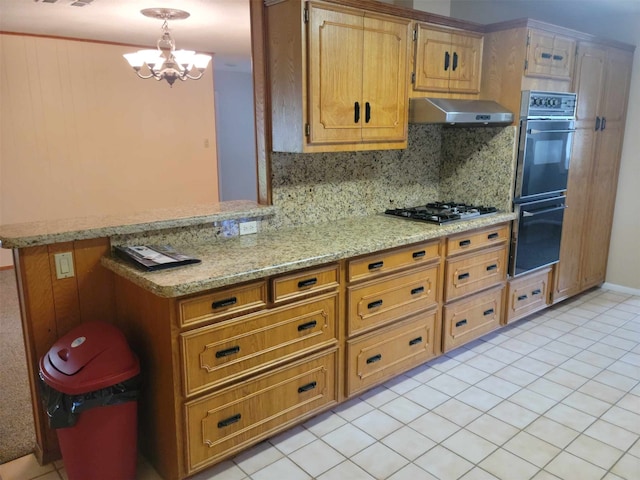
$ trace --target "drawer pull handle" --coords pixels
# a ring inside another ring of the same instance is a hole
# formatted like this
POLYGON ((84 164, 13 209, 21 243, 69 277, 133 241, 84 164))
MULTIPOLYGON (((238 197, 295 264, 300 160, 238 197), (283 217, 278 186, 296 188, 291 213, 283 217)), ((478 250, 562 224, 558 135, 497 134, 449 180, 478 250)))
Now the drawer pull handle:
POLYGON ((542 293, 540 289, 536 289, 531 292, 531 294, 535 296, 536 295, 538 295, 542 293))
POLYGON ((552 54, 550 53, 545 52, 541 54, 541 57, 544 59, 548 59, 552 58, 552 54))
POLYGON ((314 320, 300 325, 297 328, 297 330, 300 331, 308 330, 313 328, 317 325, 317 321, 314 320))
POLYGON ((414 295, 421 293, 422 293, 426 290, 425 289, 422 285, 421 287, 418 287, 411 290, 411 294, 414 295))
POLYGON ((382 267, 384 264, 384 262, 383 261, 379 261, 377 262, 371 263, 368 265, 368 269, 371 270, 377 269, 382 267))
POLYGON ((383 302, 383 300, 379 300, 372 302, 367 305, 368 309, 371 309, 382 306, 383 302))
POLYGON ((234 305, 238 302, 236 297, 231 297, 229 298, 218 301, 216 301, 212 303, 212 308, 214 309, 221 308, 229 306, 234 305))
POLYGON ((470 275, 467 271, 467 273, 465 273, 458 275, 458 280, 462 280, 470 277, 470 275))
POLYGON ((499 237, 499 234, 496 232, 492 232, 494 233, 490 233, 487 237, 489 240, 494 239, 499 237))
POLYGON ((315 389, 317 385, 317 384, 316 380, 298 388, 298 393, 302 393, 315 389))
POLYGON ((313 277, 315 278, 312 278, 304 280, 298 282, 298 288, 302 288, 311 286, 316 284, 317 282, 317 278, 313 277))
POLYGON ((415 258, 420 258, 425 256, 426 255, 426 251, 425 250, 421 250, 413 253, 412 256, 415 260, 415 258))
POLYGON ((471 244, 471 240, 470 239, 466 239, 459 242, 459 246, 462 247, 467 246, 471 244))
POLYGON ((382 355, 381 354, 377 354, 377 355, 371 357, 366 360, 366 363, 369 364, 377 362, 381 360, 382 359, 382 355))
POLYGON ((495 270, 498 268, 497 264, 494 264, 490 265, 486 267, 486 271, 490 271, 495 270))
POLYGON ((561 55, 553 55, 553 60, 557 61, 561 61, 563 60, 563 56, 561 55))
POLYGON ((529 297, 525 294, 526 295, 521 295, 517 297, 517 300, 520 301, 524 300, 528 298, 529 297))
POLYGON ((486 316, 493 314, 496 311, 492 308, 490 309, 489 309, 483 312, 483 315, 486 316))
POLYGON ((229 356, 237 353, 241 350, 239 346, 235 346, 228 349, 219 351, 215 354, 216 358, 221 358, 229 356))
POLYGON ((221 421, 217 424, 218 428, 223 428, 235 423, 237 423, 241 418, 241 414, 237 414, 233 416, 221 421))
POLYGON ((458 327, 459 327, 463 326, 467 324, 467 319, 463 319, 463 320, 456 322, 455 326, 458 327))
POLYGON ((417 344, 422 343, 423 339, 421 335, 420 337, 415 338, 409 341, 409 346, 412 346, 417 344))

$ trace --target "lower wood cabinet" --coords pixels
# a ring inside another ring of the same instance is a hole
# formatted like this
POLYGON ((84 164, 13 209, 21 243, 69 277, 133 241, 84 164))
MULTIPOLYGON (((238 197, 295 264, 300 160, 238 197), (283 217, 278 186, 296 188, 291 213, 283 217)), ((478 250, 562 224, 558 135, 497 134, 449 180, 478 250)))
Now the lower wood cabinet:
POLYGON ((280 430, 289 423, 297 422, 316 413, 329 405, 337 403, 337 384, 336 380, 337 348, 281 368, 185 404, 187 465, 188 471, 193 471, 241 449, 280 430))
POLYGON ((451 301, 476 292, 493 285, 506 279, 507 259, 507 252, 506 243, 501 246, 482 250, 475 253, 447 259, 445 271, 445 301, 451 301))
POLYGON ((529 274, 509 280, 507 288, 507 294, 505 323, 509 323, 522 318, 535 312, 544 309, 551 303, 552 281, 552 268, 547 268, 542 270, 533 272, 529 274))
POLYGON ((445 352, 453 349, 494 330, 501 325, 504 286, 500 287, 476 294, 466 299, 449 304, 444 307, 443 320, 443 348, 445 352))
POLYGON ((438 349, 435 343, 439 336, 437 326, 440 319, 436 308, 414 315, 404 320, 366 335, 348 341, 346 358, 347 366, 347 396, 351 396, 385 380, 389 379, 436 356, 438 349))

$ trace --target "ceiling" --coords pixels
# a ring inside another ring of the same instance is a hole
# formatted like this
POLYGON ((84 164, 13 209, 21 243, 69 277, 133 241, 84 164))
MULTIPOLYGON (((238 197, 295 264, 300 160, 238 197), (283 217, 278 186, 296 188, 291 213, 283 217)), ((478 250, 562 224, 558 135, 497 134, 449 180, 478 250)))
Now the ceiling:
POLYGON ((231 69, 237 68, 243 70, 250 64, 251 47, 250 36, 249 0, 0 0, 0 30, 5 31, 87 39, 154 47, 161 34, 162 21, 144 16, 140 13, 141 9, 160 7, 181 9, 191 13, 188 19, 170 21, 169 25, 178 49, 188 49, 214 54, 217 69, 219 65, 231 69))

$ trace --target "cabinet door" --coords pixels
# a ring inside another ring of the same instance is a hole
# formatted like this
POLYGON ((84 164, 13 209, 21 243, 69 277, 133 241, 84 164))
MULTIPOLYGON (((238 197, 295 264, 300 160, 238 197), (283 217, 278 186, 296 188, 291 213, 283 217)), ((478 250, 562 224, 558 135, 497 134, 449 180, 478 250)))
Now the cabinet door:
POLYGON ((362 67, 363 85, 362 97, 364 104, 361 110, 362 137, 363 141, 389 141, 404 140, 407 135, 407 99, 408 55, 410 23, 408 20, 381 18, 367 15, 364 19, 364 51, 362 67))
POLYGON ((575 56, 576 42, 572 39, 556 35, 554 38, 549 75, 555 78, 561 79, 563 78, 570 79, 573 71, 574 61, 575 56))
POLYGON ((452 56, 451 47, 451 33, 438 30, 430 29, 422 25, 417 25, 417 42, 415 62, 415 78, 414 89, 424 91, 438 91, 447 92, 449 87, 449 80, 452 56))
POLYGON ((554 38, 553 34, 533 30, 529 31, 527 58, 527 75, 534 75, 547 76, 550 74, 552 59, 552 55, 554 38))
POLYGON ((361 141, 361 129, 364 117, 364 107, 362 100, 363 16, 339 8, 333 9, 322 8, 313 4, 309 4, 308 49, 308 67, 310 134, 309 139, 310 143, 341 143, 361 141))
POLYGON ((604 71, 606 51, 604 48, 586 43, 581 43, 578 50, 577 65, 573 86, 573 91, 577 93, 576 120, 575 125, 576 129, 584 129, 595 130, 596 121, 596 117, 600 115, 600 100, 604 82, 604 71))
POLYGON ((479 93, 480 88, 482 49, 483 41, 482 37, 469 35, 453 34, 452 39, 451 48, 453 52, 452 55, 449 85, 449 91, 453 92, 468 93, 479 93))

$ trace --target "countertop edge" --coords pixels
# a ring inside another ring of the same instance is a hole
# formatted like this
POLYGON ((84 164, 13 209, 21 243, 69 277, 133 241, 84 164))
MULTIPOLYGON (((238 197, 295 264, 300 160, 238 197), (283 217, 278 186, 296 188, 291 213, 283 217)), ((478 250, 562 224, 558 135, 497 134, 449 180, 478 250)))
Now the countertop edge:
MULTIPOLYGON (((101 261, 103 266, 124 278, 160 297, 173 298, 191 295, 214 289, 242 283, 328 263, 421 242, 450 236, 515 220, 516 214, 508 212, 485 218, 458 222, 452 226, 445 226, 440 229, 428 229, 418 234, 398 235, 389 241, 355 242, 348 247, 328 251, 321 254, 308 256, 302 255, 288 256, 282 255, 279 262, 255 268, 248 268, 244 270, 240 267, 228 273, 217 274, 204 278, 196 278, 191 281, 184 281, 171 284, 164 284, 154 279, 165 278, 159 276, 170 274, 172 269, 159 272, 144 272, 118 258, 111 256, 104 256, 101 261)), ((189 277, 190 271, 195 273, 198 265, 190 265, 174 269, 180 276, 189 277)), ((238 245, 243 239, 236 238, 236 244, 230 247, 246 256, 247 246, 238 245)), ((298 230, 308 231, 310 226, 289 229, 293 234, 298 230)), ((406 222, 402 219, 393 219, 393 221, 406 222)), ((228 243, 219 246, 229 247, 228 243)), ((227 242, 232 239, 227 239, 220 242, 227 242)), ((319 229, 323 228, 320 224, 319 229)))

